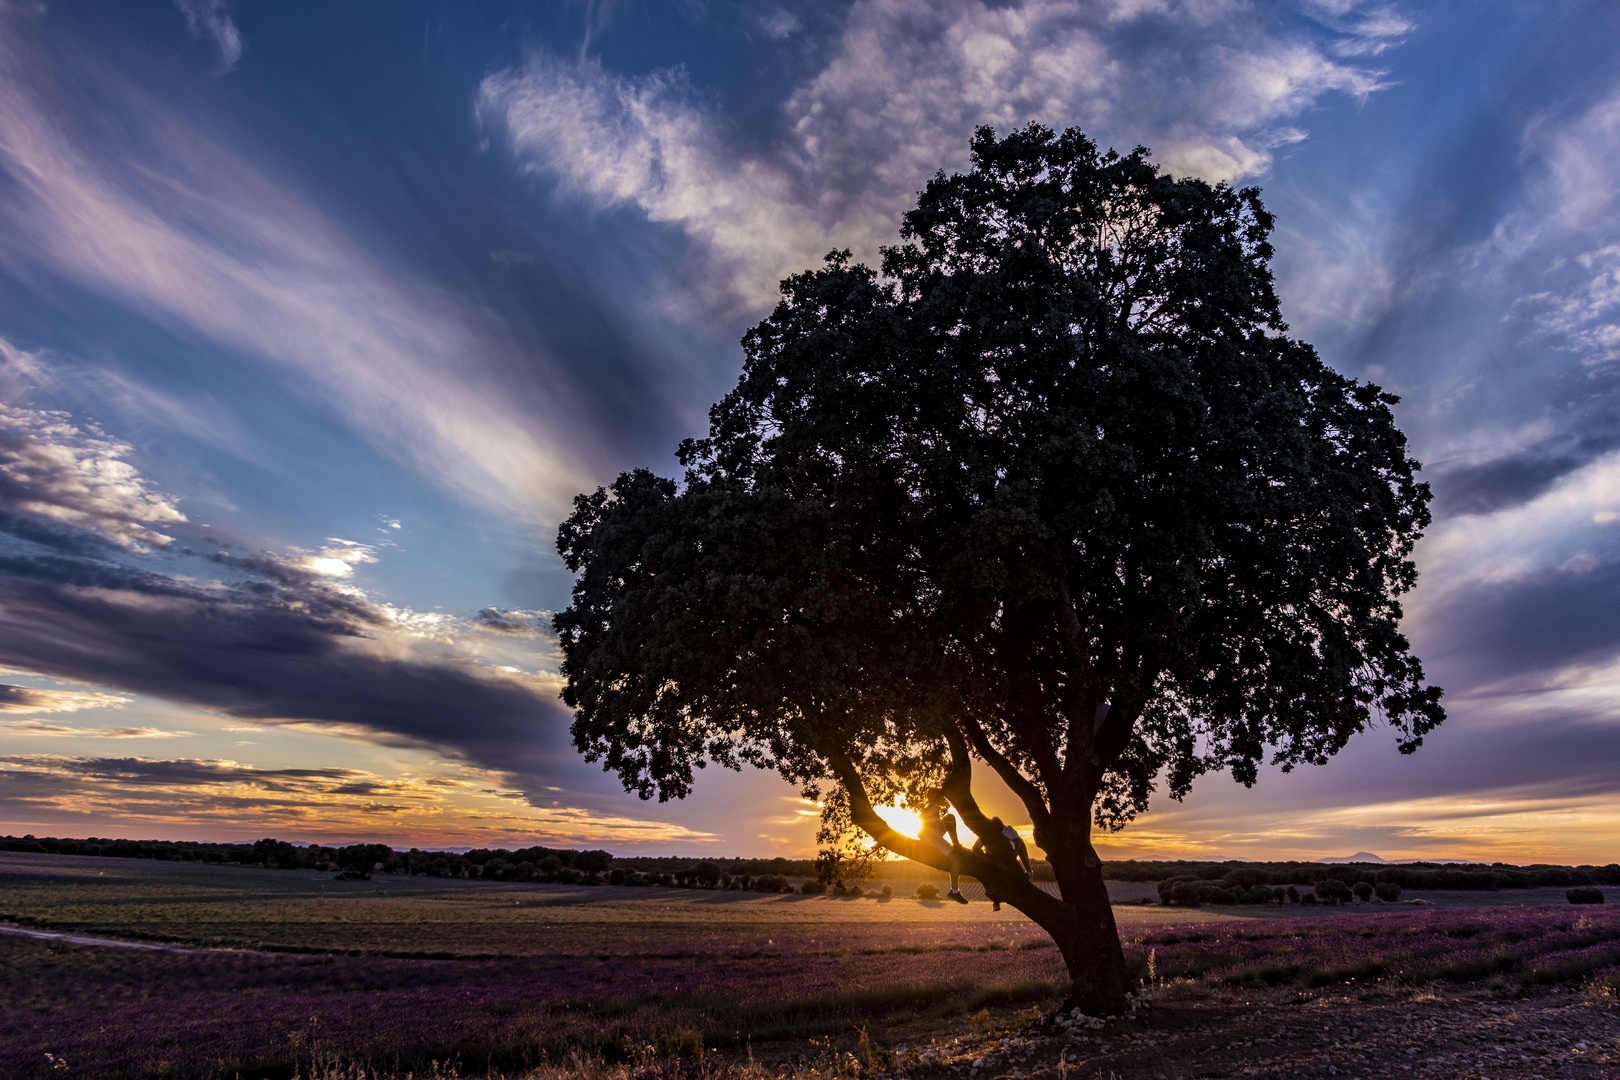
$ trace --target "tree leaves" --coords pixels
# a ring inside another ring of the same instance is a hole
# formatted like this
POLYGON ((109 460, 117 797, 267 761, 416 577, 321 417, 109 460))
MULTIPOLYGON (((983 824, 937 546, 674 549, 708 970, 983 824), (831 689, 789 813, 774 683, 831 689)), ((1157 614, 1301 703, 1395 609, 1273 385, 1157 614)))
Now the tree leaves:
POLYGON ((1252 784, 1267 753, 1283 767, 1323 761, 1379 714, 1410 751, 1444 715, 1398 627, 1399 597, 1416 579, 1409 552, 1428 521, 1427 498, 1381 389, 1341 377, 1284 332, 1268 266, 1271 220, 1256 191, 1170 178, 1143 151, 1102 155, 1084 135, 1031 126, 999 140, 986 128, 975 137, 973 171, 932 180, 877 273, 834 251, 822 268, 785 280, 780 306, 744 337, 745 367, 737 388, 712 409, 709 436, 682 444, 683 486, 638 470, 578 502, 558 545, 578 579, 572 607, 558 616, 576 744, 644 796, 681 797, 706 761, 767 766, 812 789, 828 775, 828 753, 847 755, 877 802, 944 774, 953 736, 1022 776, 1040 844, 1041 822, 1089 817, 1116 828, 1142 810, 1161 781, 1178 798, 1198 774, 1219 767, 1252 784))

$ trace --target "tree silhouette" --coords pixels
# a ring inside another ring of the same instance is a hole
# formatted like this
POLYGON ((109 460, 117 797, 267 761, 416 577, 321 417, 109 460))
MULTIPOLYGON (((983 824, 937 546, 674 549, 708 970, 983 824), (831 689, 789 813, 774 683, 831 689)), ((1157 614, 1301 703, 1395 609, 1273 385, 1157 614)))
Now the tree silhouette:
POLYGON ((682 485, 639 469, 577 501, 557 544, 577 580, 571 606, 557 616, 575 744, 643 797, 684 797, 704 763, 771 768, 824 801, 824 839, 857 831, 890 851, 945 870, 950 857, 890 829, 873 808, 942 788, 987 851, 958 851, 962 868, 1052 933, 1073 979, 1073 1001, 1090 1012, 1117 1012, 1129 984, 1091 830, 1122 828, 1160 785, 1179 799, 1200 773, 1223 768, 1250 786, 1267 754, 1283 768, 1324 761, 1380 715, 1410 753, 1444 714, 1400 632, 1398 596, 1416 580, 1409 553, 1430 515, 1384 391, 1334 373, 1282 324, 1269 268, 1271 219, 1255 191, 1168 177, 1138 151, 1102 154, 1082 133, 1031 126, 998 140, 989 128, 975 134, 971 172, 933 179, 876 272, 836 252, 821 269, 785 280, 780 306, 743 338, 746 361, 738 386, 712 409, 709 436, 681 444, 682 485), (1057 880, 1059 898, 1026 881, 973 797, 973 765, 987 763, 1024 803, 1057 880))

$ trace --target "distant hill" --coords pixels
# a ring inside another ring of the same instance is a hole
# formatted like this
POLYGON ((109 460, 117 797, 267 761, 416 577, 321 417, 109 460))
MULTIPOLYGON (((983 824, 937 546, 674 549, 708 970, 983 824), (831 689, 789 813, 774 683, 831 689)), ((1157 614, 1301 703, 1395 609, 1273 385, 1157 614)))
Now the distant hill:
POLYGON ((1353 855, 1344 857, 1326 857, 1315 860, 1318 864, 1337 865, 1359 864, 1406 865, 1424 864, 1429 865, 1488 865, 1464 859, 1439 859, 1431 858, 1419 859, 1389 860, 1369 852, 1359 852, 1353 855))
POLYGON ((1370 852, 1359 852, 1353 855, 1344 857, 1326 857, 1315 861, 1325 864, 1388 864, 1390 861, 1370 852))

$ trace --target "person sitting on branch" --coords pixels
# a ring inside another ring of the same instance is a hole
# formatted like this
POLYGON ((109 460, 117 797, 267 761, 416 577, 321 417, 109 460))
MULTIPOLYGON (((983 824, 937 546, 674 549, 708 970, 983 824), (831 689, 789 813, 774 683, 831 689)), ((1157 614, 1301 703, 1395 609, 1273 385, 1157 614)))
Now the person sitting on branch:
POLYGON ((950 858, 950 877, 951 887, 946 897, 962 904, 970 902, 962 895, 959 887, 960 859, 956 816, 947 811, 949 803, 942 789, 936 788, 931 790, 923 813, 919 839, 937 849, 950 858))
MULTIPOLYGON (((997 816, 989 819, 994 829, 987 844, 985 837, 977 839, 972 849, 975 853, 1006 860, 1010 857, 1022 865, 1026 880, 1032 881, 1032 867, 1025 841, 1015 828, 1008 826, 997 816), (1002 843, 995 841, 997 836, 1001 837, 1002 843)), ((1002 902, 987 884, 986 895, 992 902, 992 910, 999 912, 1002 902)))

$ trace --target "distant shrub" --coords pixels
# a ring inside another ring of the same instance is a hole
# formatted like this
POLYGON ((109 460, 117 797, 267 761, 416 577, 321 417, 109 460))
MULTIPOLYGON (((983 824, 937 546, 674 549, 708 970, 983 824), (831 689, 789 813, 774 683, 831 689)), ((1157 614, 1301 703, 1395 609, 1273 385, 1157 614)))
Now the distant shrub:
POLYGON ((1286 900, 1290 903, 1300 903, 1301 897, 1297 887, 1293 885, 1289 885, 1286 889, 1286 900))
POLYGON ((1272 890, 1261 883, 1247 889, 1244 894, 1242 902, 1246 904, 1266 904, 1272 901, 1272 890))
POLYGON ((811 879, 803 882, 799 889, 800 893, 807 895, 820 895, 827 892, 827 884, 815 879, 811 879))
POLYGON ((1350 887, 1342 882, 1332 879, 1327 879, 1316 883, 1315 894, 1319 903, 1331 903, 1335 904, 1348 903, 1354 895, 1350 887))
POLYGON ((1287 892, 1283 886, 1277 886, 1272 889, 1272 898, 1276 903, 1280 904, 1284 903, 1288 899, 1287 892))
POLYGON ((1361 881, 1352 886, 1352 890, 1355 896, 1362 902, 1369 902, 1374 894, 1375 888, 1371 882, 1361 881))
POLYGON ((939 893, 937 887, 930 883, 925 882, 917 887, 916 896, 920 899, 929 900, 938 898, 939 893))
POLYGON ((1403 891, 1401 886, 1391 881, 1379 881, 1374 887, 1374 891, 1380 900, 1387 902, 1396 902, 1403 891))
POLYGON ((789 888, 786 878, 780 875, 772 875, 766 874, 755 878, 753 884, 754 891, 771 894, 779 893, 789 888))
POLYGON ((1256 886, 1268 884, 1270 875, 1266 870, 1256 867, 1243 866, 1229 871, 1220 880, 1220 884, 1228 888, 1244 893, 1256 886))
POLYGON ((1304 906, 1311 906, 1318 904, 1318 899, 1314 893, 1306 893, 1298 896, 1298 903, 1304 906))
POLYGON ((1601 889, 1591 886, 1580 886, 1567 890, 1566 895, 1568 902, 1576 904, 1601 904, 1605 902, 1605 896, 1601 889))
POLYGON ((1190 875, 1181 875, 1168 878, 1159 882, 1156 888, 1163 904, 1178 904, 1184 906, 1196 906, 1196 888, 1203 883, 1203 879, 1190 875), (1183 886, 1191 886, 1190 890, 1185 888, 1182 892, 1183 900, 1176 900, 1176 889, 1183 886))
POLYGON ((892 885, 886 884, 882 886, 881 893, 883 897, 888 898, 892 897, 893 893, 892 885))

